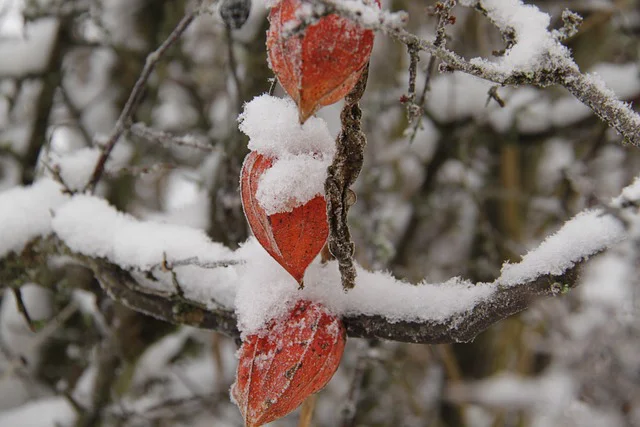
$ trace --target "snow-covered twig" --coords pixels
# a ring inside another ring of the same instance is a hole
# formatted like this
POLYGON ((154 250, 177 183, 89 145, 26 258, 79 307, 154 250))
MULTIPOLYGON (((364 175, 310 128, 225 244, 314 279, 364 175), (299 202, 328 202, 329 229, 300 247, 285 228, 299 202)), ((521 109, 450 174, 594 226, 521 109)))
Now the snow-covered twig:
POLYGON ((159 130, 147 126, 142 123, 135 123, 128 128, 129 132, 137 137, 150 142, 159 143, 168 146, 178 146, 191 148, 207 152, 215 151, 215 148, 209 145, 204 144, 197 136, 187 135, 178 136, 159 130))
POLYGON ((401 17, 355 1, 338 2, 334 0, 313 0, 312 13, 302 17, 299 27, 303 28, 323 16, 337 14, 357 22, 364 27, 379 31, 415 50, 428 52, 442 61, 444 70, 449 71, 457 70, 503 86, 532 85, 542 87, 560 85, 564 87, 633 145, 640 146, 640 117, 628 104, 621 101, 596 76, 583 74, 559 40, 559 36, 548 30, 549 16, 533 7, 523 4, 521 0, 467 0, 459 2, 466 6, 480 8, 504 32, 513 30, 515 39, 502 58, 493 63, 480 58, 468 60, 434 41, 425 40, 405 30, 401 17))

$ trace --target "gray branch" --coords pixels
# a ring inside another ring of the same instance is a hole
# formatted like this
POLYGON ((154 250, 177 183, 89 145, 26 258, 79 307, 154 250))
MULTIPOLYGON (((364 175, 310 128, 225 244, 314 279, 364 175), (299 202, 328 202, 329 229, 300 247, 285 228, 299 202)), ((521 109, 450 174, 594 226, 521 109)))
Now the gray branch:
MULTIPOLYGON (((425 51, 441 60, 446 70, 463 72, 503 86, 533 85, 540 87, 555 85, 563 86, 579 100, 593 110, 596 115, 622 135, 631 144, 640 147, 640 117, 630 105, 619 100, 614 93, 588 75, 581 73, 577 65, 570 57, 549 52, 542 65, 532 70, 515 70, 509 73, 474 62, 469 61, 435 41, 424 40, 405 30, 397 16, 393 17, 387 12, 380 11, 378 21, 364 20, 362 14, 339 2, 331 0, 311 0, 315 4, 314 13, 304 18, 298 27, 291 30, 294 34, 320 18, 332 14, 337 14, 358 23, 364 27, 379 31, 400 42, 415 51, 425 51)), ((571 14, 572 26, 578 25, 577 18, 571 14)))
MULTIPOLYGON (((0 277, 4 277, 7 283, 22 283, 18 276, 26 274, 26 269, 34 277, 50 277, 52 273, 43 271, 50 268, 47 262, 32 263, 33 253, 52 256, 67 255, 91 270, 106 294, 112 299, 131 309, 170 323, 217 331, 234 338, 239 338, 236 315, 232 309, 220 306, 213 309, 200 302, 190 300, 178 293, 170 295, 147 289, 144 284, 138 282, 132 273, 108 261, 71 252, 56 236, 43 239, 38 239, 22 254, 0 260, 0 277), (24 262, 24 271, 19 269, 20 262, 24 262)), ((373 338, 412 343, 435 344, 471 341, 479 334, 495 323, 524 310, 540 298, 560 296, 577 285, 579 268, 586 259, 558 275, 545 274, 511 286, 496 285, 497 289, 489 298, 479 303, 467 312, 454 314, 440 322, 430 321, 401 321, 391 320, 380 315, 350 315, 343 318, 349 337, 373 338)), ((42 286, 55 287, 60 280, 38 280, 42 286)))

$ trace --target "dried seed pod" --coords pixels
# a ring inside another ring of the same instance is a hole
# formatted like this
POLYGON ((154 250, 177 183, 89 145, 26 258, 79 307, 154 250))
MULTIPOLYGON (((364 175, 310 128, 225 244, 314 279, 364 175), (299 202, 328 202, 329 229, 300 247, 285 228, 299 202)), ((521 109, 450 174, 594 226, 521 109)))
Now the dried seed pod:
POLYGON ((301 206, 296 207, 292 211, 267 215, 256 198, 257 191, 260 178, 265 171, 271 167, 272 160, 256 152, 251 152, 245 159, 241 174, 241 195, 244 212, 251 229, 259 242, 272 257, 295 278, 301 286, 305 270, 322 249, 328 236, 328 226, 326 212, 326 203, 324 197, 318 195, 301 206))
POLYGON ((351 20, 334 15, 330 15, 320 18, 317 23, 310 25, 299 34, 291 35, 286 34, 300 21, 295 17, 305 0, 281 0, 272 8, 269 16, 270 26, 267 35, 267 47, 270 65, 284 89, 298 105, 301 124, 321 107, 335 103, 347 95, 357 82, 369 59, 373 45, 374 32, 363 28, 351 20))
POLYGON ((327 311, 322 305, 308 301, 299 301, 291 312, 283 319, 272 321, 267 327, 266 333, 249 336, 243 343, 239 353, 239 360, 235 382, 231 389, 232 396, 241 411, 247 427, 260 426, 284 416, 296 409, 307 397, 323 388, 329 381, 338 367, 343 353, 346 337, 345 330, 341 320, 327 311))

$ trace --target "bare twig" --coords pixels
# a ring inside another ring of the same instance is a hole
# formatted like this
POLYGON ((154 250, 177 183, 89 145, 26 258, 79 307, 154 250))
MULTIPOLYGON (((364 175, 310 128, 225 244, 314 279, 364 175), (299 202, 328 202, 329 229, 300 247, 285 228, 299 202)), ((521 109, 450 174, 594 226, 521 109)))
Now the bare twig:
POLYGON ((578 32, 581 24, 583 20, 581 16, 567 9, 565 9, 562 14, 563 27, 558 30, 555 30, 553 33, 556 37, 558 41, 563 42, 575 36, 578 32))
POLYGON ((316 406, 317 394, 312 394, 302 403, 300 418, 298 423, 298 427, 311 427, 312 425, 313 414, 316 406))
POLYGON ((32 332, 36 332, 35 326, 23 300, 21 290, 17 287, 13 287, 12 290, 15 298, 18 311, 23 317, 27 325, 32 332))
POLYGON ((174 299, 142 292, 138 290, 141 286, 137 283, 130 273, 115 265, 102 260, 83 257, 83 261, 93 270, 96 277, 107 294, 113 299, 134 310, 174 324, 184 324, 197 327, 216 330, 224 334, 235 338, 240 335, 236 325, 236 318, 233 311, 221 309, 217 310, 206 309, 200 304, 194 303, 184 299, 174 299))
POLYGON ((237 62, 235 56, 233 48, 233 38, 231 26, 227 24, 226 27, 226 35, 227 49, 228 63, 229 71, 234 82, 236 94, 236 108, 240 108, 242 103, 242 98, 241 85, 240 80, 238 74, 237 62))
POLYGON ((378 344, 376 341, 367 341, 362 341, 362 346, 360 347, 349 386, 349 390, 341 412, 342 417, 340 427, 353 427, 356 421, 358 405, 360 398, 360 393, 362 389, 366 371, 369 367, 371 362, 370 353, 372 347, 378 344))
POLYGON ((149 127, 142 123, 135 123, 127 129, 132 135, 150 142, 159 143, 168 146, 178 146, 192 148, 198 150, 210 152, 215 151, 214 147, 209 145, 203 144, 197 136, 187 135, 176 135, 149 127))
POLYGON ((183 266, 187 266, 191 265, 207 269, 213 269, 227 267, 229 266, 243 264, 244 262, 240 260, 232 260, 210 261, 202 261, 195 257, 192 257, 184 259, 176 260, 169 262, 163 266, 158 266, 160 267, 170 269, 176 267, 183 266))
POLYGON ((68 91, 62 82, 59 86, 59 90, 65 104, 69 112, 81 134, 84 141, 87 146, 91 145, 92 140, 89 132, 82 122, 82 112, 74 103, 68 91))
MULTIPOLYGON (((439 47, 444 47, 446 42, 446 29, 447 25, 452 25, 455 21, 455 17, 451 16, 451 11, 457 3, 457 0, 446 0, 443 2, 438 2, 434 8, 433 13, 437 16, 436 31, 436 37, 433 45, 439 47)), ((432 77, 435 71, 436 59, 436 55, 431 55, 425 73, 425 79, 423 85, 423 89, 416 104, 420 109, 424 108, 427 94, 430 89, 432 77)), ((413 142, 420 126, 420 120, 415 120, 409 142, 413 142)))
POLYGON ((498 92, 499 86, 495 85, 497 86, 493 86, 489 89, 488 94, 486 105, 488 105, 491 99, 492 101, 492 99, 502 108, 504 108, 506 104, 504 100, 501 97, 498 92))
POLYGON ((62 65, 65 51, 68 45, 69 29, 69 24, 67 19, 62 19, 58 24, 58 29, 54 35, 55 41, 49 57, 46 70, 41 76, 43 85, 36 103, 35 114, 32 130, 28 142, 27 148, 22 157, 22 162, 24 166, 22 172, 22 184, 29 184, 34 181, 37 162, 42 146, 47 139, 47 131, 49 127, 49 120, 54 104, 54 99, 56 91, 62 80, 62 65))
POLYGON ((193 21, 199 12, 199 8, 197 8, 184 16, 165 41, 154 51, 147 56, 143 69, 131 92, 127 101, 105 146, 103 147, 102 152, 95 166, 91 177, 84 190, 93 192, 97 184, 100 180, 104 171, 106 163, 110 155, 116 144, 128 126, 141 100, 147 82, 157 64, 167 51, 180 37, 193 21))

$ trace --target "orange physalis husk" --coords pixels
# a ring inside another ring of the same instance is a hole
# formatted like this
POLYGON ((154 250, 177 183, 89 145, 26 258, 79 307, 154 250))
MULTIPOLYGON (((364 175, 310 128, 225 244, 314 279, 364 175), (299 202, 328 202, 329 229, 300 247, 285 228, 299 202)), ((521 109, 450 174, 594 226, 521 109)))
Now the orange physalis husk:
POLYGON ((326 204, 323 196, 317 196, 302 205, 295 208, 289 212, 285 212, 268 215, 256 199, 256 195, 260 178, 264 172, 270 168, 273 160, 256 152, 250 152, 245 159, 241 173, 241 196, 244 212, 253 233, 258 241, 271 256, 288 272, 292 275, 301 286, 305 270, 322 249, 328 236, 328 226, 326 212, 326 204))
POLYGON ((280 83, 285 90, 298 105, 300 122, 303 123, 321 107, 335 103, 346 96, 356 84, 369 59, 373 45, 374 31, 365 29, 349 19, 333 15, 324 16, 316 23, 305 28, 301 34, 287 36, 286 31, 294 27, 298 21, 295 15, 305 0, 281 0, 272 8, 269 16, 270 24, 267 34, 267 48, 270 64, 280 83))
POLYGON ((346 332, 341 320, 327 311, 322 305, 308 301, 299 301, 286 318, 270 322, 265 333, 260 335, 251 335, 244 340, 239 352, 239 360, 235 382, 231 389, 232 396, 241 411, 247 427, 260 426, 284 416, 296 409, 307 397, 323 388, 330 380, 338 367, 342 356, 346 339, 346 332))

